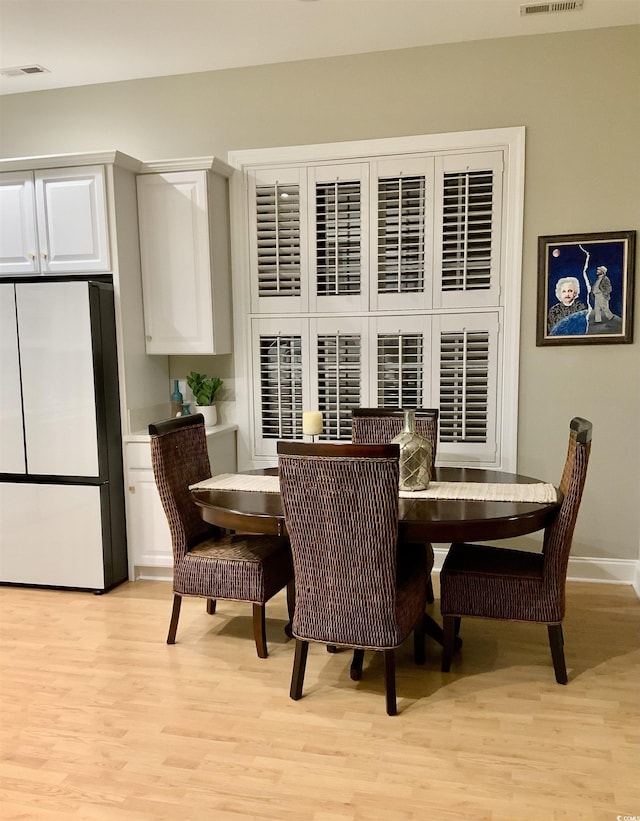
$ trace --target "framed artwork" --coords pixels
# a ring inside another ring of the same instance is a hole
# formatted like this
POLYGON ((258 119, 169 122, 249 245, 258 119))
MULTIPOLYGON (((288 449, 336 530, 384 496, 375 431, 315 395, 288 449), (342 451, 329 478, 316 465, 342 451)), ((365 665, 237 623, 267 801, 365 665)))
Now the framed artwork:
POLYGON ((633 297, 635 262, 635 230, 584 234, 541 236, 538 240, 538 276, 537 345, 632 343, 633 297))

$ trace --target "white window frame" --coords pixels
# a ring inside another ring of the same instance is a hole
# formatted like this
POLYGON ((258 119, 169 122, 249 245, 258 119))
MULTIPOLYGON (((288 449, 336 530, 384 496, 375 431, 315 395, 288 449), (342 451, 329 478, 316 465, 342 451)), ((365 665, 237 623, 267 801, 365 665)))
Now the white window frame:
POLYGON ((254 423, 256 411, 252 370, 250 257, 247 203, 247 172, 256 167, 299 165, 303 163, 335 163, 374 158, 382 159, 427 152, 484 152, 499 149, 504 152, 503 209, 505 213, 505 229, 501 235, 499 251, 503 270, 509 274, 502 279, 500 299, 500 334, 502 339, 497 367, 500 386, 497 437, 501 444, 500 458, 491 467, 512 472, 516 471, 517 455, 520 318, 524 195, 525 128, 521 126, 495 129, 370 140, 235 151, 229 153, 228 162, 239 171, 231 179, 231 208, 235 357, 236 418, 238 425, 238 465, 241 470, 273 463, 274 459, 256 454, 254 423))

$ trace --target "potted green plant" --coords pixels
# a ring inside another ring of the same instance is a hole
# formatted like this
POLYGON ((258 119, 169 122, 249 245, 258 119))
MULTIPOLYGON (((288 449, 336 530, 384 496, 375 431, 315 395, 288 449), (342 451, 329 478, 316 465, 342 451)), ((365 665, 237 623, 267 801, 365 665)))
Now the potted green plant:
POLYGON ((192 371, 187 375, 187 385, 192 392, 196 403, 195 409, 197 413, 201 413, 204 417, 206 426, 211 426, 217 424, 217 409, 213 403, 217 392, 224 382, 220 377, 211 377, 192 371))

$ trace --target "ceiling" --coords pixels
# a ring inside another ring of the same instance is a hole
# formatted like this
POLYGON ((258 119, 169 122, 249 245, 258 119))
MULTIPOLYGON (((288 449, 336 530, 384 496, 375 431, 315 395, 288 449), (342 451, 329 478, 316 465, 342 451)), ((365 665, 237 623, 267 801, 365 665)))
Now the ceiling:
POLYGON ((151 77, 465 41, 607 27, 640 23, 640 0, 583 0, 582 10, 520 15, 522 3, 563 6, 564 2, 548 3, 543 0, 0 0, 0 69, 42 65, 48 72, 0 77, 0 93, 8 94, 151 77))

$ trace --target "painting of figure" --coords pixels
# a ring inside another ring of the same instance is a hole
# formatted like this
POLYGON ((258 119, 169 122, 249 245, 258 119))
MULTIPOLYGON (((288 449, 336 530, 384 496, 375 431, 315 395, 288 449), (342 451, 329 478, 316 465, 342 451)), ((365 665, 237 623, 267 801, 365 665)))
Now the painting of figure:
POLYGON ((569 235, 539 237, 539 266, 537 344, 576 344, 632 341, 632 313, 635 255, 635 232, 610 232, 599 234, 569 235))

